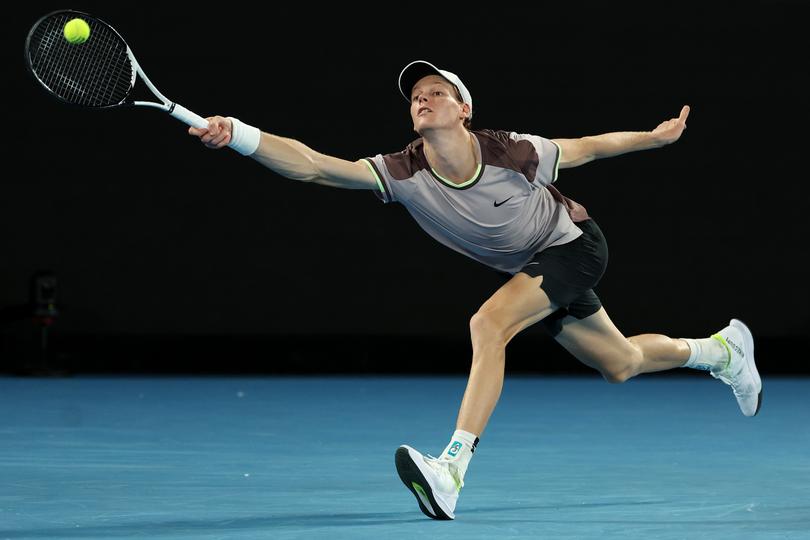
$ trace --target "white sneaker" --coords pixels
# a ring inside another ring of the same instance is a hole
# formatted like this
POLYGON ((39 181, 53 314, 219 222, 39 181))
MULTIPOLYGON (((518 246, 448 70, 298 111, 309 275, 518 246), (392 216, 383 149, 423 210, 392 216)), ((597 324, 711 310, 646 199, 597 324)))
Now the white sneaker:
POLYGON ((454 520, 454 511, 459 494, 463 484, 454 465, 446 461, 438 459, 428 455, 424 456, 414 449, 406 445, 401 445, 395 453, 395 462, 398 473, 405 486, 414 494, 422 512, 430 518, 440 520, 454 520))
POLYGON ((724 345, 730 356, 730 361, 721 368, 711 371, 712 376, 730 385, 741 409, 745 416, 755 416, 759 411, 762 399, 762 383, 755 363, 753 337, 747 326, 737 319, 732 319, 727 327, 712 336, 724 345))

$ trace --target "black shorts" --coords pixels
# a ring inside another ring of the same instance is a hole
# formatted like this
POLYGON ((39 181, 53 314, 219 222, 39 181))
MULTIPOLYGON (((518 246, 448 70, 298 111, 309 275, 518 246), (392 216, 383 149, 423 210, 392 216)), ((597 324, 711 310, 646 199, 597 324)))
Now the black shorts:
POLYGON ((562 329, 562 319, 569 315, 581 320, 597 312, 603 306, 593 290, 606 270, 608 259, 608 249, 606 240, 601 230, 592 218, 575 224, 584 232, 579 237, 568 243, 547 248, 539 252, 519 271, 532 277, 543 276, 543 280, 540 286, 550 299, 559 309, 540 322, 552 336, 556 336, 562 329))

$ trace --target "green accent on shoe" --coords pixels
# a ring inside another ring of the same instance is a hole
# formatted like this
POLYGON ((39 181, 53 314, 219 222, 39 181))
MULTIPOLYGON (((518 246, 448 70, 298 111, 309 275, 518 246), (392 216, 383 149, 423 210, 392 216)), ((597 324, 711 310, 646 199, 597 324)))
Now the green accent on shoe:
POLYGON ((422 486, 416 483, 417 482, 413 482, 411 483, 414 488, 424 499, 425 500, 429 500, 427 495, 422 486))
POLYGON ((451 468, 450 472, 450 476, 454 481, 457 491, 459 494, 463 485, 461 481, 458 477, 457 472, 455 473, 451 468))
POLYGON ((723 337, 718 334, 712 334, 711 338, 715 339, 723 345, 726 350, 728 354, 728 359, 725 366, 723 366, 722 370, 725 370, 730 364, 732 356, 732 353, 730 348, 726 342, 723 337))

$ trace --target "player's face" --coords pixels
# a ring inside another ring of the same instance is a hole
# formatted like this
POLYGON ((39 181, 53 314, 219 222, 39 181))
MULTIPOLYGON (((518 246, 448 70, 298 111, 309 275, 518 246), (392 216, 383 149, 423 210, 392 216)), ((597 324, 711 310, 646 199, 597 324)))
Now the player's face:
POLYGON ((455 90, 451 84, 442 77, 435 75, 430 75, 419 80, 413 88, 411 94, 411 104, 410 111, 415 131, 422 134, 424 129, 434 129, 454 126, 463 122, 463 115, 464 105, 457 99, 455 90))

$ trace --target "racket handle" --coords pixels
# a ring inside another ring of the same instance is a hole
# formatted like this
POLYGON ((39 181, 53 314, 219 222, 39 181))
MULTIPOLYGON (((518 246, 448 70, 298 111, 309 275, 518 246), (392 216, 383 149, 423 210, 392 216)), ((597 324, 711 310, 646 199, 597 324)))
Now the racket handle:
POLYGON ((176 118, 190 126, 198 128, 208 128, 208 121, 191 111, 180 105, 175 103, 170 113, 171 116, 176 118))

